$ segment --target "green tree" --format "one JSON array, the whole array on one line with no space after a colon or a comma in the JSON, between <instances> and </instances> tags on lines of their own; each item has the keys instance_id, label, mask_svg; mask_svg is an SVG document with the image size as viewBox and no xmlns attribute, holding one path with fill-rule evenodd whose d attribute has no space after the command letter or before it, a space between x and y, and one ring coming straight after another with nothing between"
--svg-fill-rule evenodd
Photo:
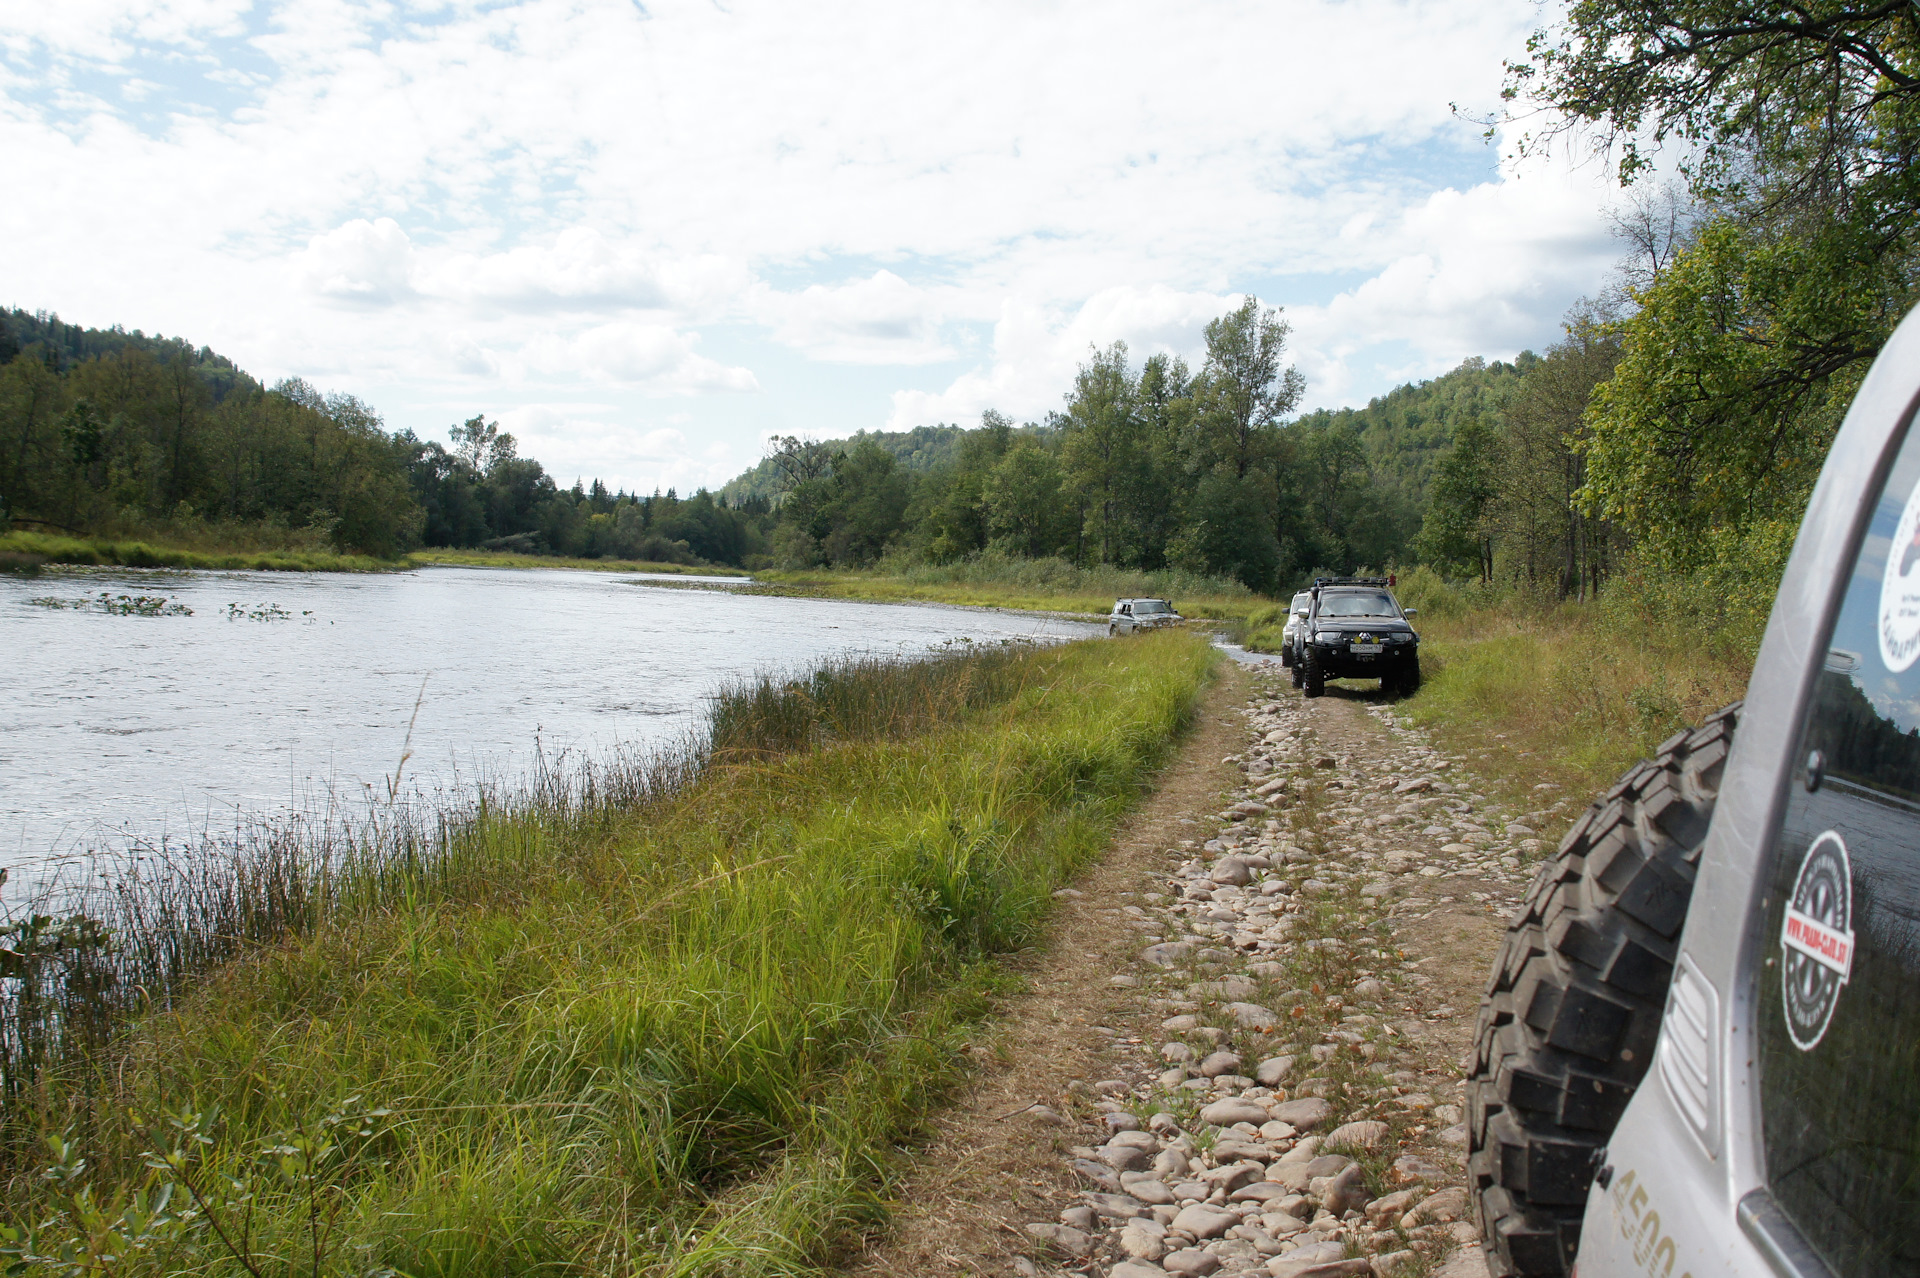
<instances>
[{"instance_id":1,"label":"green tree","mask_svg":"<svg viewBox=\"0 0 1920 1278\"><path fill-rule=\"evenodd\" d=\"M1280 367L1290 329L1277 308L1261 309L1257 298L1249 295L1239 308L1208 323L1205 330L1207 359L1199 379L1195 419L1201 438L1201 468L1227 464L1238 479L1269 462L1278 420L1296 407L1306 385L1296 367Z\"/></svg>"},{"instance_id":2,"label":"green tree","mask_svg":"<svg viewBox=\"0 0 1920 1278\"><path fill-rule=\"evenodd\" d=\"M984 480L983 493L994 543L1017 555L1036 558L1058 554L1071 545L1073 512L1063 499L1064 474L1053 453L1029 437L1015 441Z\"/></svg>"},{"instance_id":3,"label":"green tree","mask_svg":"<svg viewBox=\"0 0 1920 1278\"><path fill-rule=\"evenodd\" d=\"M1126 343L1117 341L1105 350L1095 350L1078 372L1060 426L1062 438L1062 464L1071 487L1085 503L1085 538L1094 548L1099 562L1114 562L1116 549L1129 538L1125 522L1129 495L1139 489L1139 471L1146 459L1135 394L1136 388L1129 371Z\"/></svg>"},{"instance_id":4,"label":"green tree","mask_svg":"<svg viewBox=\"0 0 1920 1278\"><path fill-rule=\"evenodd\" d=\"M1494 428L1478 416L1461 423L1454 431L1453 444L1437 465L1421 530L1413 548L1419 558L1447 572L1472 571L1483 581L1492 581L1494 564L1492 533L1486 518L1489 506L1497 493L1498 435Z\"/></svg>"}]
</instances>

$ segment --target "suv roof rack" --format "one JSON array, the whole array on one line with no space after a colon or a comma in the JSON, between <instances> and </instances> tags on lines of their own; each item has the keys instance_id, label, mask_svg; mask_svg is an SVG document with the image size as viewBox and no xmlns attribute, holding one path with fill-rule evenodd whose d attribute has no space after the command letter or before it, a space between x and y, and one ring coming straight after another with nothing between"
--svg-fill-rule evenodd
<instances>
[{"instance_id":1,"label":"suv roof rack","mask_svg":"<svg viewBox=\"0 0 1920 1278\"><path fill-rule=\"evenodd\" d=\"M1347 586L1392 587L1394 583L1393 577L1321 577L1313 580L1311 588L1315 590L1325 586Z\"/></svg>"}]
</instances>

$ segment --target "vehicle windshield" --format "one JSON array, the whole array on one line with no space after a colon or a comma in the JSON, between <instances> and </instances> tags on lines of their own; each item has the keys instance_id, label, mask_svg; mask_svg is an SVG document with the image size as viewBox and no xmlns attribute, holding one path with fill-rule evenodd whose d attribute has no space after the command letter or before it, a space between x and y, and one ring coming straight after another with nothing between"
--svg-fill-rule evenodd
<instances>
[{"instance_id":1,"label":"vehicle windshield","mask_svg":"<svg viewBox=\"0 0 1920 1278\"><path fill-rule=\"evenodd\" d=\"M1295 611L1309 607L1311 602L1311 595L1307 592L1301 592L1294 597L1288 611Z\"/></svg>"},{"instance_id":2,"label":"vehicle windshield","mask_svg":"<svg viewBox=\"0 0 1920 1278\"><path fill-rule=\"evenodd\" d=\"M1399 614L1390 595L1382 591L1353 590L1336 592L1328 591L1321 594L1318 615L1323 618L1381 617L1397 617Z\"/></svg>"},{"instance_id":3,"label":"vehicle windshield","mask_svg":"<svg viewBox=\"0 0 1920 1278\"><path fill-rule=\"evenodd\" d=\"M1159 600L1141 600L1135 602L1132 609L1134 615L1168 614L1173 611L1167 602Z\"/></svg>"}]
</instances>

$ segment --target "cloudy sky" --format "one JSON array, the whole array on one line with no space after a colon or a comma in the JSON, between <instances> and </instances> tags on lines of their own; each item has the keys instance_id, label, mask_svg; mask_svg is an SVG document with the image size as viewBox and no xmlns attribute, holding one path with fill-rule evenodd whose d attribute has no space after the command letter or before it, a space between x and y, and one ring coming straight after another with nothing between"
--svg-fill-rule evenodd
<instances>
[{"instance_id":1,"label":"cloudy sky","mask_svg":"<svg viewBox=\"0 0 1920 1278\"><path fill-rule=\"evenodd\" d=\"M58 311L68 321L186 335L270 381L290 374L371 401L391 425L433 436L478 411L500 420L564 482L582 474L641 489L720 483L760 456L765 437L973 421L988 407L1032 419L1055 406L1091 343L1198 356L1203 325L1249 292L1286 309L1311 406L1358 404L1400 382L1552 341L1569 302L1598 288L1617 253L1602 212L1616 192L1597 168L1510 162L1449 106L1480 113L1497 105L1501 66L1548 11L1529 0L971 4L526 0L500 3L319 0L57 0L0 15L0 141L9 191L0 204L0 304Z\"/></svg>"}]
</instances>

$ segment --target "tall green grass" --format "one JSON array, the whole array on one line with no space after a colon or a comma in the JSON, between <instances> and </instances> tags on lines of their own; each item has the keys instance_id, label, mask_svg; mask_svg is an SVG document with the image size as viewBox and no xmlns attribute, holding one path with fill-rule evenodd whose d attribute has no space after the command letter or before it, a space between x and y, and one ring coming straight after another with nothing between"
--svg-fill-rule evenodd
<instances>
[{"instance_id":1,"label":"tall green grass","mask_svg":"<svg viewBox=\"0 0 1920 1278\"><path fill-rule=\"evenodd\" d=\"M336 845L243 849L206 878L217 908L198 916L188 885L148 894L186 912L97 952L106 986L127 979L125 952L218 933L203 958L185 957L110 1043L77 1042L22 1080L8 1101L5 1211L20 1236L6 1246L136 1273L785 1274L813 1271L881 1214L896 1151L955 1077L959 1044L999 980L992 957L1035 940L1056 886L1097 849L1184 722L1214 657L1195 637L1162 633L1130 643L946 653L921 663L846 663L799 678L757 680L720 698L706 736L648 764L551 775L527 793L432 819L398 812Z\"/></svg>"},{"instance_id":2,"label":"tall green grass","mask_svg":"<svg viewBox=\"0 0 1920 1278\"><path fill-rule=\"evenodd\" d=\"M1418 607L1425 685L1407 708L1416 721L1454 734L1457 745L1486 751L1486 759L1524 784L1554 783L1580 793L1602 789L1671 734L1744 695L1771 598L1751 591L1731 592L1631 571L1613 579L1598 601L1567 602L1474 584L1447 583L1424 567L1401 578L1402 602Z\"/></svg>"},{"instance_id":3,"label":"tall green grass","mask_svg":"<svg viewBox=\"0 0 1920 1278\"><path fill-rule=\"evenodd\" d=\"M316 549L195 549L137 539L66 536L15 531L0 534L0 567L10 563L19 568L33 568L45 563L74 565L287 571L365 572L397 570L411 566L403 561L389 561Z\"/></svg>"}]
</instances>

